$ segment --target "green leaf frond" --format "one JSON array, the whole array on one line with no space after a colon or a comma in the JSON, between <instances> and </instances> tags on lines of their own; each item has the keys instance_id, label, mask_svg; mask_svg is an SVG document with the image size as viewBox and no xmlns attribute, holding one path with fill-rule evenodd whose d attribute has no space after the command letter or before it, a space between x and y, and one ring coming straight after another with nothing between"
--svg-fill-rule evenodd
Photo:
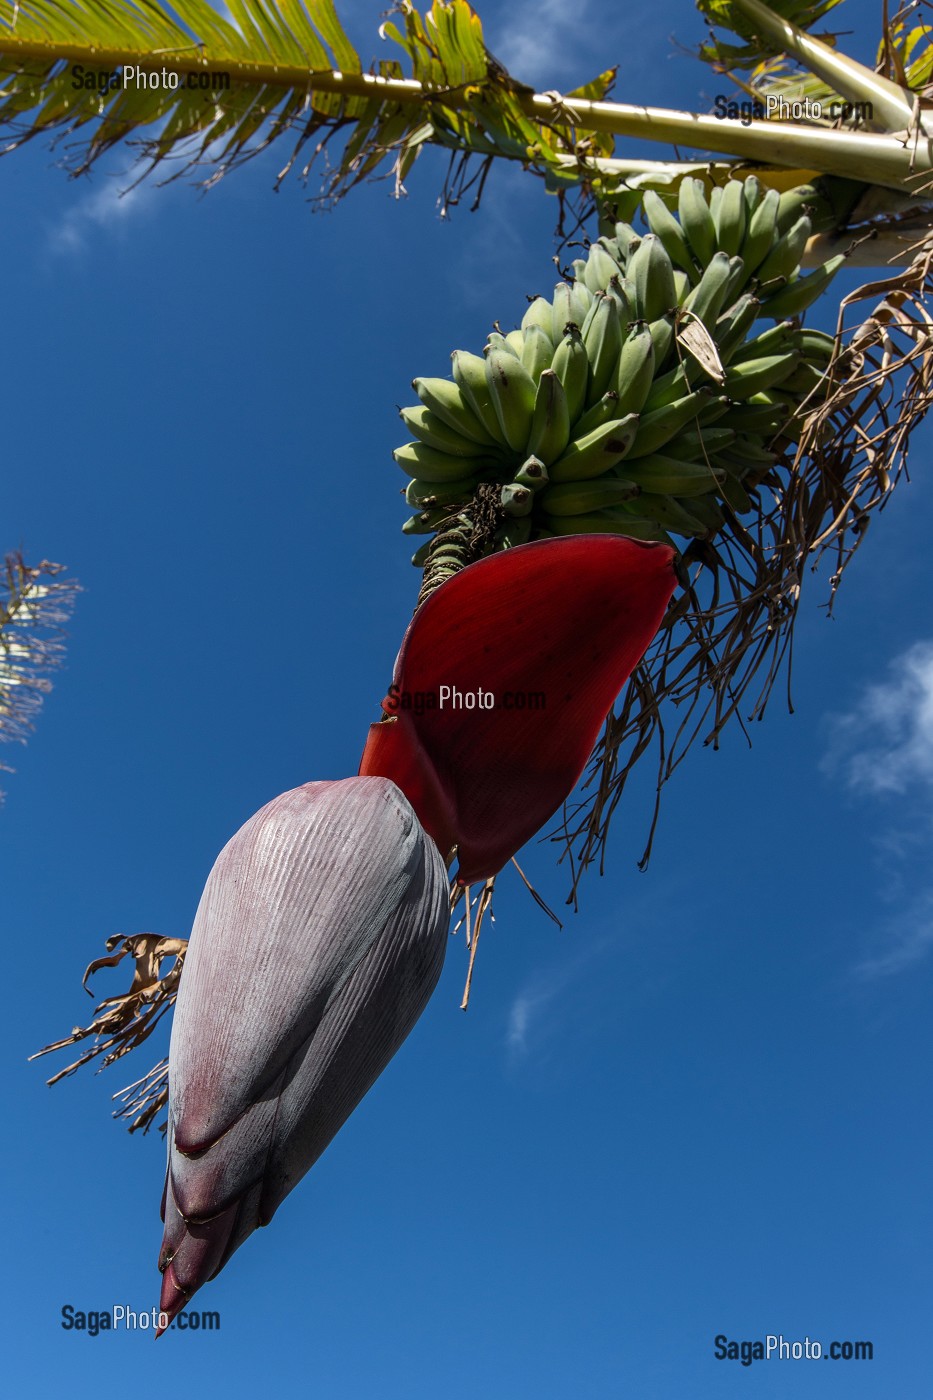
<instances>
[{"instance_id":1,"label":"green leaf frond","mask_svg":"<svg viewBox=\"0 0 933 1400\"><path fill-rule=\"evenodd\" d=\"M400 57L376 61L366 73L329 0L230 0L231 24L203 0L76 0L0 0L0 131L7 131L6 151L43 132L65 141L65 166L74 174L85 173L108 149L133 136L141 145L142 177L171 159L176 165L172 178L198 168L206 185L289 132L294 146L278 178L282 180L311 142L303 176L336 132L347 138L327 176L323 193L333 200L391 163L398 188L426 141L451 147L461 156L507 156L558 174L566 162L611 154L614 136L576 128L573 112L559 101L531 120L521 102L533 91L516 82L485 51L480 20L464 0L436 0L424 15L404 0L380 32L400 49ZM570 95L597 101L607 97L614 69Z\"/></svg>"},{"instance_id":2,"label":"green leaf frond","mask_svg":"<svg viewBox=\"0 0 933 1400\"><path fill-rule=\"evenodd\" d=\"M785 57L780 44L749 17L735 0L696 0L697 8L710 27L709 39L699 46L699 56L721 73L730 73L736 70L754 70L774 59ZM840 4L842 0L817 0L816 4L803 0L773 0L769 7L772 12L807 32L826 14ZM824 32L819 35L823 42L834 48L837 36ZM731 42L719 37L715 30L722 30L731 36Z\"/></svg>"},{"instance_id":3,"label":"green leaf frond","mask_svg":"<svg viewBox=\"0 0 933 1400\"><path fill-rule=\"evenodd\" d=\"M48 673L60 663L63 653L62 627L70 615L78 587L75 582L62 578L62 566L45 561L29 566L18 552L7 555L0 576L0 740L25 742L44 696L52 688ZM0 763L0 770L11 771L7 765Z\"/></svg>"}]
</instances>

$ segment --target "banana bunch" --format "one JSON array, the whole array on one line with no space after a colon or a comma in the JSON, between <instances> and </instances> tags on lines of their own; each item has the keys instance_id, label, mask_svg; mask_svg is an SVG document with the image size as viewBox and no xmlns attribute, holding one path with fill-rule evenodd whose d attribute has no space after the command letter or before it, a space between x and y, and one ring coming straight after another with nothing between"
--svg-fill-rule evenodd
<instances>
[{"instance_id":1,"label":"banana bunch","mask_svg":"<svg viewBox=\"0 0 933 1400\"><path fill-rule=\"evenodd\" d=\"M573 264L573 281L558 283L552 299L531 299L518 330L491 333L482 356L459 350L452 354L452 378L414 379L419 405L399 411L413 440L395 451L395 460L410 478L405 497L414 512L402 530L432 536L464 511L483 482L495 487L502 524L495 541L500 548L548 535L611 531L645 539L711 536L734 514L753 509L752 491L768 476L787 444L801 403L819 392L835 342L821 332L800 328L797 319L825 288L844 259L841 254L804 277L798 265L810 234L809 185L780 194L751 178L714 188L708 200L702 182L687 177L679 188L678 219L657 193L647 191L642 202L647 232L620 223ZM419 549L412 562L424 564L431 541ZM756 323L765 316L775 323L762 331Z\"/></svg>"}]
</instances>

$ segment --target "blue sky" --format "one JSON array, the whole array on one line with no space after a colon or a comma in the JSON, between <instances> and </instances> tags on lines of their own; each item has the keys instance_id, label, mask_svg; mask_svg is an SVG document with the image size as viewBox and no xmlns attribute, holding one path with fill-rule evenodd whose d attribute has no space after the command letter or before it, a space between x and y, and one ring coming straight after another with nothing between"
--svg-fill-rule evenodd
<instances>
[{"instance_id":1,"label":"blue sky","mask_svg":"<svg viewBox=\"0 0 933 1400\"><path fill-rule=\"evenodd\" d=\"M128 159L116 153L87 180L69 183L39 143L0 163L7 333L2 353L7 425L2 547L63 561L82 584L64 667L27 748L8 751L0 829L8 1002L3 1027L12 1116L7 1157L6 1370L18 1394L91 1396L124 1377L144 1397L180 1385L247 1397L269 1382L340 1400L603 1397L919 1397L930 1392L929 998L933 981L933 882L929 876L933 771L933 640L928 549L930 428L916 435L911 470L846 576L834 620L825 619L826 574L807 580L796 644L793 717L776 694L750 749L736 728L717 753L697 748L667 790L650 870L636 870L650 814L651 772L638 775L614 824L609 872L584 884L582 911L556 930L513 877L504 878L479 953L469 1013L458 1010L467 959L461 936L451 941L442 982L411 1038L308 1177L195 1304L221 1313L219 1334L151 1336L63 1332L60 1308L153 1307L164 1152L156 1133L134 1140L109 1119L110 1097L159 1055L45 1089L53 1064L24 1057L88 1015L79 975L114 931L186 935L213 857L248 815L286 787L354 773L416 594L392 454L413 375L445 373L451 348L478 349L493 319L517 320L526 293L551 290L555 204L521 171L496 171L480 213L436 217L444 156L420 159L401 204L381 184L358 191L331 215L314 215L295 181L273 195L276 151L202 198L182 184L117 199ZM635 28L621 8L591 0L571 26L555 5L484 6L488 44L518 75L543 87L571 86L619 60L619 98L708 108L716 81L670 41L695 42L702 26L688 4L657 3ZM872 1340L875 1361L737 1363L714 1358L714 1336L753 1340L774 1333L792 1340ZM548 902L561 910L568 879L547 844L528 847L522 863ZM377 50L378 4L341 10L366 57ZM861 54L873 6L846 7Z\"/></svg>"}]
</instances>

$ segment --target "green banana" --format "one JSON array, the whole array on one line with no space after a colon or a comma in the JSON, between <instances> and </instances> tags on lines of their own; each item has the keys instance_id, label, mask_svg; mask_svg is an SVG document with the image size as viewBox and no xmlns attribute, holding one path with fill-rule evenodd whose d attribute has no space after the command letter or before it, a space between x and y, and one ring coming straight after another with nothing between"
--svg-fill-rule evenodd
<instances>
[{"instance_id":1,"label":"green banana","mask_svg":"<svg viewBox=\"0 0 933 1400\"><path fill-rule=\"evenodd\" d=\"M747 221L750 220L752 214L757 207L763 192L763 188L757 176L751 175L743 181L743 187L747 213Z\"/></svg>"},{"instance_id":2,"label":"green banana","mask_svg":"<svg viewBox=\"0 0 933 1400\"><path fill-rule=\"evenodd\" d=\"M680 434L666 446L665 452L668 456L681 460L703 463L707 461L712 453L728 448L736 441L737 433L733 427L708 427L698 430L688 430Z\"/></svg>"},{"instance_id":3,"label":"green banana","mask_svg":"<svg viewBox=\"0 0 933 1400\"><path fill-rule=\"evenodd\" d=\"M711 331L715 326L716 320L723 306L732 270L729 256L723 252L716 252L705 267L702 275L698 283L684 303L684 311L689 311L696 317Z\"/></svg>"},{"instance_id":4,"label":"green banana","mask_svg":"<svg viewBox=\"0 0 933 1400\"><path fill-rule=\"evenodd\" d=\"M757 269L755 275L758 281L763 285L777 279L786 279L797 270L811 232L811 224L809 218L804 215L799 218L787 233L779 238Z\"/></svg>"},{"instance_id":5,"label":"green banana","mask_svg":"<svg viewBox=\"0 0 933 1400\"><path fill-rule=\"evenodd\" d=\"M503 486L500 493L500 504L506 515L517 517L525 516L530 514L534 504L534 494L529 487L516 483L510 483Z\"/></svg>"},{"instance_id":6,"label":"green banana","mask_svg":"<svg viewBox=\"0 0 933 1400\"><path fill-rule=\"evenodd\" d=\"M724 312L719 316L711 332L718 349L722 364L726 365L740 351L747 333L758 316L760 301L751 293L745 293Z\"/></svg>"},{"instance_id":7,"label":"green banana","mask_svg":"<svg viewBox=\"0 0 933 1400\"><path fill-rule=\"evenodd\" d=\"M799 361L799 353L794 349L782 353L763 357L730 366L726 373L723 389L730 398L740 400L778 385L793 371Z\"/></svg>"},{"instance_id":8,"label":"green banana","mask_svg":"<svg viewBox=\"0 0 933 1400\"><path fill-rule=\"evenodd\" d=\"M794 335L794 328L792 322L785 320L763 331L753 339L745 341L733 357L732 363L737 366L748 360L759 358L763 355L776 353L790 349L801 349Z\"/></svg>"},{"instance_id":9,"label":"green banana","mask_svg":"<svg viewBox=\"0 0 933 1400\"><path fill-rule=\"evenodd\" d=\"M393 455L399 466L411 477L422 481L445 484L462 480L467 469L477 475L497 466L493 458L485 457L466 459L436 449L418 441L413 441L395 450Z\"/></svg>"},{"instance_id":10,"label":"green banana","mask_svg":"<svg viewBox=\"0 0 933 1400\"><path fill-rule=\"evenodd\" d=\"M564 453L549 469L551 483L586 480L602 475L624 458L632 443L638 428L638 415L630 414L623 418L611 420L581 437L573 439Z\"/></svg>"},{"instance_id":11,"label":"green banana","mask_svg":"<svg viewBox=\"0 0 933 1400\"><path fill-rule=\"evenodd\" d=\"M618 394L619 416L641 412L652 385L655 372L655 353L653 339L648 326L638 324L630 333L621 348L614 388Z\"/></svg>"},{"instance_id":12,"label":"green banana","mask_svg":"<svg viewBox=\"0 0 933 1400\"><path fill-rule=\"evenodd\" d=\"M674 343L675 335L675 323L673 315L667 315L649 323L648 327L654 346L656 372L660 370L667 360Z\"/></svg>"},{"instance_id":13,"label":"green banana","mask_svg":"<svg viewBox=\"0 0 933 1400\"><path fill-rule=\"evenodd\" d=\"M846 260L846 254L838 254L806 276L802 276L791 282L769 298L763 308L763 313L776 319L798 315L805 311L827 288L838 270Z\"/></svg>"},{"instance_id":14,"label":"green banana","mask_svg":"<svg viewBox=\"0 0 933 1400\"><path fill-rule=\"evenodd\" d=\"M617 419L623 416L619 411L619 396L615 390L609 390L601 399L585 412L574 426L574 436L579 437L613 419Z\"/></svg>"},{"instance_id":15,"label":"green banana","mask_svg":"<svg viewBox=\"0 0 933 1400\"><path fill-rule=\"evenodd\" d=\"M636 435L628 455L633 460L657 452L696 418L699 411L707 402L710 396L708 390L703 389L692 392L673 402L644 415L640 418Z\"/></svg>"},{"instance_id":16,"label":"green banana","mask_svg":"<svg viewBox=\"0 0 933 1400\"><path fill-rule=\"evenodd\" d=\"M409 482L405 492L406 503L414 509L420 510L454 504L466 504L472 497L478 478L474 476L447 483L430 482L419 479L413 479Z\"/></svg>"},{"instance_id":17,"label":"green banana","mask_svg":"<svg viewBox=\"0 0 933 1400\"><path fill-rule=\"evenodd\" d=\"M487 454L487 449L484 445L463 436L459 430L455 431L429 409L421 405L400 409L400 416L411 434L429 447L463 458L473 458Z\"/></svg>"},{"instance_id":18,"label":"green banana","mask_svg":"<svg viewBox=\"0 0 933 1400\"><path fill-rule=\"evenodd\" d=\"M643 199L643 210L651 231L659 237L671 261L685 273L692 283L696 281L698 274L694 260L680 224L670 211L661 196L653 190L646 190Z\"/></svg>"},{"instance_id":19,"label":"green banana","mask_svg":"<svg viewBox=\"0 0 933 1400\"><path fill-rule=\"evenodd\" d=\"M537 388L531 426L527 444L527 452L548 465L557 459L566 448L570 438L571 424L567 398L561 382L553 369L542 371Z\"/></svg>"},{"instance_id":20,"label":"green banana","mask_svg":"<svg viewBox=\"0 0 933 1400\"><path fill-rule=\"evenodd\" d=\"M707 528L703 522L686 508L669 496L642 492L636 503L639 512L646 518L655 520L662 527L683 535L702 536L707 533Z\"/></svg>"},{"instance_id":21,"label":"green banana","mask_svg":"<svg viewBox=\"0 0 933 1400\"><path fill-rule=\"evenodd\" d=\"M554 348L550 337L540 326L531 325L525 333L521 362L536 383L543 370L550 367Z\"/></svg>"},{"instance_id":22,"label":"green banana","mask_svg":"<svg viewBox=\"0 0 933 1400\"><path fill-rule=\"evenodd\" d=\"M589 362L589 376L585 402L590 405L601 399L613 381L622 347L623 332L615 301L608 294L600 293L596 299L592 316L583 335L583 341Z\"/></svg>"},{"instance_id":23,"label":"green banana","mask_svg":"<svg viewBox=\"0 0 933 1400\"><path fill-rule=\"evenodd\" d=\"M577 329L571 329L562 339L554 354L551 367L562 383L566 398L571 425L579 418L584 408L589 375L589 363L582 337Z\"/></svg>"},{"instance_id":24,"label":"green banana","mask_svg":"<svg viewBox=\"0 0 933 1400\"><path fill-rule=\"evenodd\" d=\"M554 536L606 533L620 535L642 540L660 540L673 544L655 521L621 513L624 508L620 507L571 517L545 516L546 527Z\"/></svg>"},{"instance_id":25,"label":"green banana","mask_svg":"<svg viewBox=\"0 0 933 1400\"><path fill-rule=\"evenodd\" d=\"M808 184L787 190L780 194L776 218L776 226L779 234L784 234L794 225L802 214L809 215L815 204L819 204L821 197L814 185Z\"/></svg>"},{"instance_id":26,"label":"green banana","mask_svg":"<svg viewBox=\"0 0 933 1400\"><path fill-rule=\"evenodd\" d=\"M728 306L744 289L748 281L744 260L737 255L730 258L729 263L729 274L726 284L726 291L721 305Z\"/></svg>"},{"instance_id":27,"label":"green banana","mask_svg":"<svg viewBox=\"0 0 933 1400\"><path fill-rule=\"evenodd\" d=\"M541 460L532 455L528 457L514 477L516 484L525 486L536 492L541 490L548 484L549 474L545 465Z\"/></svg>"},{"instance_id":28,"label":"green banana","mask_svg":"<svg viewBox=\"0 0 933 1400\"><path fill-rule=\"evenodd\" d=\"M553 347L554 342L552 334L553 322L553 312L551 304L544 297L538 296L531 300L522 319L521 328L526 335L533 325L546 333Z\"/></svg>"},{"instance_id":29,"label":"green banana","mask_svg":"<svg viewBox=\"0 0 933 1400\"><path fill-rule=\"evenodd\" d=\"M530 516L526 516L519 518L511 518L497 534L496 539L502 548L511 548L526 543L530 540L532 531L532 522Z\"/></svg>"},{"instance_id":30,"label":"green banana","mask_svg":"<svg viewBox=\"0 0 933 1400\"><path fill-rule=\"evenodd\" d=\"M465 401L491 440L499 444L503 441L497 415L487 380L485 360L481 357L459 349L451 355L454 381Z\"/></svg>"},{"instance_id":31,"label":"green banana","mask_svg":"<svg viewBox=\"0 0 933 1400\"><path fill-rule=\"evenodd\" d=\"M590 247L582 280L587 289L593 294L606 289L611 278L620 272L619 266L606 250L597 243Z\"/></svg>"},{"instance_id":32,"label":"green banana","mask_svg":"<svg viewBox=\"0 0 933 1400\"><path fill-rule=\"evenodd\" d=\"M696 367L682 362L653 380L647 398L639 411L645 413L651 412L684 396L691 391L690 377L691 367L696 375Z\"/></svg>"},{"instance_id":33,"label":"green banana","mask_svg":"<svg viewBox=\"0 0 933 1400\"><path fill-rule=\"evenodd\" d=\"M513 451L523 451L529 438L536 393L535 382L520 361L503 350L492 348L486 358L487 382L500 427L501 436Z\"/></svg>"},{"instance_id":34,"label":"green banana","mask_svg":"<svg viewBox=\"0 0 933 1400\"><path fill-rule=\"evenodd\" d=\"M747 218L744 187L741 181L732 179L723 188L715 220L718 246L731 257L739 253L744 238Z\"/></svg>"},{"instance_id":35,"label":"green banana","mask_svg":"<svg viewBox=\"0 0 933 1400\"><path fill-rule=\"evenodd\" d=\"M638 317L652 323L664 316L677 305L671 260L660 238L654 234L646 234L627 266L627 275L635 285L635 303Z\"/></svg>"},{"instance_id":36,"label":"green banana","mask_svg":"<svg viewBox=\"0 0 933 1400\"><path fill-rule=\"evenodd\" d=\"M495 446L499 438L489 432L461 391L457 384L447 378L415 378L411 384L423 405L456 432L483 446Z\"/></svg>"},{"instance_id":37,"label":"green banana","mask_svg":"<svg viewBox=\"0 0 933 1400\"><path fill-rule=\"evenodd\" d=\"M609 476L603 476L593 479L552 484L539 497L540 508L547 514L557 517L585 514L638 496L639 487L632 482Z\"/></svg>"},{"instance_id":38,"label":"green banana","mask_svg":"<svg viewBox=\"0 0 933 1400\"><path fill-rule=\"evenodd\" d=\"M749 219L746 234L740 251L749 277L753 275L768 254L776 235L776 217L780 196L777 190L768 189L763 196Z\"/></svg>"},{"instance_id":39,"label":"green banana","mask_svg":"<svg viewBox=\"0 0 933 1400\"><path fill-rule=\"evenodd\" d=\"M692 177L687 177L681 181L679 192L679 213L681 225L690 247L700 266L705 268L713 258L717 248L715 224L705 194L703 183Z\"/></svg>"},{"instance_id":40,"label":"green banana","mask_svg":"<svg viewBox=\"0 0 933 1400\"><path fill-rule=\"evenodd\" d=\"M572 300L571 289L569 283L561 282L555 286L552 302L552 317L551 338L555 347L559 345L565 336L567 326L571 324L580 325L576 320L574 304Z\"/></svg>"},{"instance_id":41,"label":"green banana","mask_svg":"<svg viewBox=\"0 0 933 1400\"><path fill-rule=\"evenodd\" d=\"M702 495L715 489L723 473L702 463L681 460L659 453L653 453L626 464L623 469L629 477L644 493L685 496Z\"/></svg>"}]
</instances>

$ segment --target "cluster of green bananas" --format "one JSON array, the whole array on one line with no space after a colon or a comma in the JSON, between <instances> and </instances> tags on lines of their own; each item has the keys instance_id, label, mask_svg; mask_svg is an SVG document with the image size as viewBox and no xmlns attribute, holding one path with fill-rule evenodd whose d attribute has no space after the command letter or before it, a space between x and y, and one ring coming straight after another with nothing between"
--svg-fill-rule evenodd
<instances>
[{"instance_id":1,"label":"cluster of green bananas","mask_svg":"<svg viewBox=\"0 0 933 1400\"><path fill-rule=\"evenodd\" d=\"M725 509L738 513L752 509L750 494L776 463L802 401L819 388L833 349L833 338L798 326L796 319L828 285L844 257L835 257L805 277L798 265L811 230L806 208L809 186L779 194L753 177L714 188L708 200L702 182L688 177L679 185L679 220L657 193L644 195L645 235L622 223L573 264L574 281L558 283L552 300L532 299L517 331L491 333L482 357L459 349L452 355L453 377L413 380L420 404L400 411L413 440L393 454L410 479L405 498L415 512L403 527L406 533L433 535L468 505L482 482L495 485L503 522L497 541L503 546L550 534L613 532L646 539L711 536L726 522ZM749 338L761 316L776 324ZM412 561L423 565L432 541L427 540Z\"/></svg>"}]
</instances>

